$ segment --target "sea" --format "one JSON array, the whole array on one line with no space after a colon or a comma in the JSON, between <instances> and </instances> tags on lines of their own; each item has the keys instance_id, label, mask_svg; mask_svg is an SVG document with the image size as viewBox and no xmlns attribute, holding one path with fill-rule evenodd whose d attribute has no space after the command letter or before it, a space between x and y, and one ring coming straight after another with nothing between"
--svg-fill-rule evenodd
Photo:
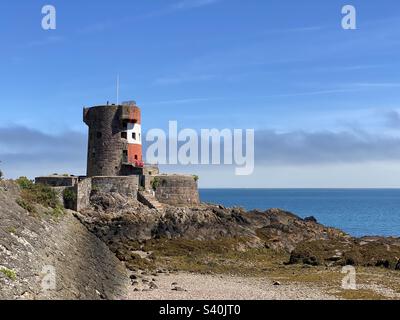
<instances>
[{"instance_id":1,"label":"sea","mask_svg":"<svg viewBox=\"0 0 400 320\"><path fill-rule=\"evenodd\" d=\"M239 206L249 210L258 209L263 211L270 208L279 208L293 213L303 218L313 216L322 224L340 229L355 237L366 236L389 236L400 237L400 189L200 189L200 197L203 202L221 204L227 207Z\"/></svg>"}]
</instances>

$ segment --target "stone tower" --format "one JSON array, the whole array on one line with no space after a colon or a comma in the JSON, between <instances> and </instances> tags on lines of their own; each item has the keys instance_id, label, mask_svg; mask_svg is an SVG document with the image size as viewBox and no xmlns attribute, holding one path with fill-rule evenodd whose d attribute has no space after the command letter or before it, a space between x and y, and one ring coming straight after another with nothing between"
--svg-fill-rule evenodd
<instances>
[{"instance_id":1,"label":"stone tower","mask_svg":"<svg viewBox=\"0 0 400 320\"><path fill-rule=\"evenodd\" d=\"M83 115L83 119L89 128L87 167L87 177L100 176L121 176L134 174L135 169L143 167L141 125L141 112L139 107L133 101L119 106L114 105L98 106L90 108L84 108Z\"/></svg>"}]
</instances>

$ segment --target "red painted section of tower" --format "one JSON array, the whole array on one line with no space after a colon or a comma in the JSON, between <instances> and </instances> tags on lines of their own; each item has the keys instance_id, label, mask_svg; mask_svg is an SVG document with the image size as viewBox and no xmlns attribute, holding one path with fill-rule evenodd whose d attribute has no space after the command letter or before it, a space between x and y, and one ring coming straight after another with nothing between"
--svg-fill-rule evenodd
<instances>
[{"instance_id":1,"label":"red painted section of tower","mask_svg":"<svg viewBox=\"0 0 400 320\"><path fill-rule=\"evenodd\" d=\"M141 143L139 144L128 144L128 162L133 164L138 167L143 167L144 165L143 160L142 149L142 145ZM132 123L136 124L141 125L141 109L135 106L130 109L129 119Z\"/></svg>"},{"instance_id":2,"label":"red painted section of tower","mask_svg":"<svg viewBox=\"0 0 400 320\"><path fill-rule=\"evenodd\" d=\"M142 153L142 145L136 144L128 144L128 162L131 163L136 164L140 162L143 162Z\"/></svg>"}]
</instances>

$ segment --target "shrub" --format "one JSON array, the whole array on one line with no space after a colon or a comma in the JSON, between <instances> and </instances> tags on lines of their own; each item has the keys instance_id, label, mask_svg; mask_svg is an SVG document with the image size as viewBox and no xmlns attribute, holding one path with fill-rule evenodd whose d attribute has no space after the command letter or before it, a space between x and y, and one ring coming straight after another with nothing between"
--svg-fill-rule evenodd
<instances>
[{"instance_id":1,"label":"shrub","mask_svg":"<svg viewBox=\"0 0 400 320\"><path fill-rule=\"evenodd\" d=\"M27 177L23 176L16 180L17 184L22 188L20 189L28 189L32 188L34 184L33 181L29 180Z\"/></svg>"},{"instance_id":2,"label":"shrub","mask_svg":"<svg viewBox=\"0 0 400 320\"><path fill-rule=\"evenodd\" d=\"M63 193L63 197L64 201L69 202L75 201L77 197L77 196L76 192L72 189L70 188L66 188Z\"/></svg>"},{"instance_id":3,"label":"shrub","mask_svg":"<svg viewBox=\"0 0 400 320\"><path fill-rule=\"evenodd\" d=\"M199 176L197 175L193 175L193 177L196 183L199 179Z\"/></svg>"},{"instance_id":4,"label":"shrub","mask_svg":"<svg viewBox=\"0 0 400 320\"><path fill-rule=\"evenodd\" d=\"M3 173L0 169L0 182L3 178Z\"/></svg>"},{"instance_id":5,"label":"shrub","mask_svg":"<svg viewBox=\"0 0 400 320\"><path fill-rule=\"evenodd\" d=\"M46 185L40 184L34 184L32 181L25 177L21 177L16 180L17 184L21 187L21 198L17 199L17 204L26 210L31 213L35 213L35 204L38 204L48 208L52 208L54 215L59 215L62 210L63 213L63 207L58 198L56 191L50 187Z\"/></svg>"}]
</instances>

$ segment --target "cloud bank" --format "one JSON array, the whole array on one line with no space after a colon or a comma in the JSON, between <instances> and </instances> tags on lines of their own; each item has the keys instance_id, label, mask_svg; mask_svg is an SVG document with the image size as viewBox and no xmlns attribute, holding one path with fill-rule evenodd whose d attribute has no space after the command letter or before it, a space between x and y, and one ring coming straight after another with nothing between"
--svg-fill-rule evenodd
<instances>
[{"instance_id":1,"label":"cloud bank","mask_svg":"<svg viewBox=\"0 0 400 320\"><path fill-rule=\"evenodd\" d=\"M366 132L350 131L334 132L330 131L318 132L295 131L284 133L280 133L273 130L258 130L255 136L255 161L256 167L283 166L314 166L330 164L352 164L374 162L387 162L400 161L400 138L387 135L374 135ZM57 135L48 134L22 126L0 127L0 167L7 177L15 178L21 175L26 175L31 177L44 174L59 173L84 174L86 166L86 159L87 139L86 134L72 131L67 131ZM398 119L392 114L388 119Z\"/></svg>"}]
</instances>

